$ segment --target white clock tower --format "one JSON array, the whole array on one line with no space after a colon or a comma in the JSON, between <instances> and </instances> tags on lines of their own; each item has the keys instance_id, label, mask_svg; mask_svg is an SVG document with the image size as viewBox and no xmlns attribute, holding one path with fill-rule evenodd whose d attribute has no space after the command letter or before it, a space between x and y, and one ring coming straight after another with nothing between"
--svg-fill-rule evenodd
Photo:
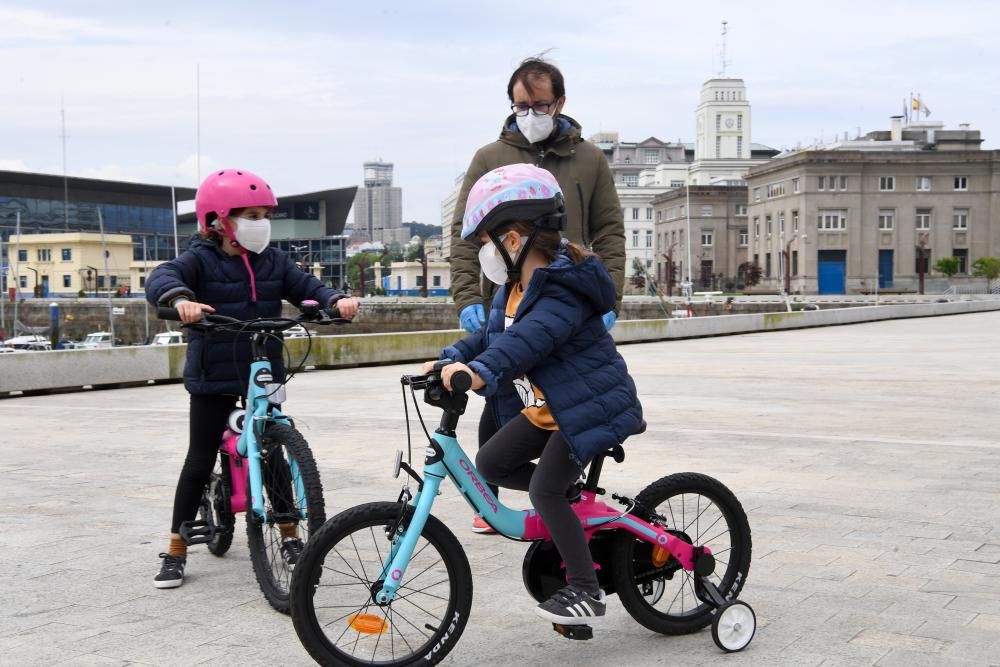
<instances>
[{"instance_id":1,"label":"white clock tower","mask_svg":"<svg viewBox=\"0 0 1000 667\"><path fill-rule=\"evenodd\" d=\"M697 133L696 140L695 161L712 160L749 160L751 156L751 109L746 97L746 88L743 79L710 79L703 84L700 103L696 112Z\"/></svg>"}]
</instances>

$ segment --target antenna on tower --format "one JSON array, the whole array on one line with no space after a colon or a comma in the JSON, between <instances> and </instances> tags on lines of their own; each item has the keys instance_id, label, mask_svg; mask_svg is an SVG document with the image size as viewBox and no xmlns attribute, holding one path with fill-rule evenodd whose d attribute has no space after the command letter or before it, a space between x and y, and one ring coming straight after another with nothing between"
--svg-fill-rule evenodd
<instances>
[{"instance_id":1,"label":"antenna on tower","mask_svg":"<svg viewBox=\"0 0 1000 667\"><path fill-rule=\"evenodd\" d=\"M722 21L722 28L721 35L722 33L721 52L721 78L726 78L726 68L728 64L726 59L727 37L727 21Z\"/></svg>"}]
</instances>

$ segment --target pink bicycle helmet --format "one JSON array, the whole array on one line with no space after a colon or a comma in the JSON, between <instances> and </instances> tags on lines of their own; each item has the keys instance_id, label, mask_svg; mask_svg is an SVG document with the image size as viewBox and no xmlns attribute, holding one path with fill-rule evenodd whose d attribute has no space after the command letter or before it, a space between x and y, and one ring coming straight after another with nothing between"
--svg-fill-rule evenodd
<instances>
[{"instance_id":1,"label":"pink bicycle helmet","mask_svg":"<svg viewBox=\"0 0 1000 667\"><path fill-rule=\"evenodd\" d=\"M497 168L483 175L472 187L468 195L461 236L463 240L473 237L484 231L490 232L506 222L523 221L531 222L540 228L562 230L565 226L565 209L562 191L554 176L548 171L530 164L516 164Z\"/></svg>"},{"instance_id":2,"label":"pink bicycle helmet","mask_svg":"<svg viewBox=\"0 0 1000 667\"><path fill-rule=\"evenodd\" d=\"M199 231L206 232L215 218L209 217L213 215L219 218L228 217L231 210L255 206L266 206L273 207L277 205L277 200L270 187L262 178L246 170L224 169L212 173L203 182L196 192L196 209Z\"/></svg>"}]
</instances>

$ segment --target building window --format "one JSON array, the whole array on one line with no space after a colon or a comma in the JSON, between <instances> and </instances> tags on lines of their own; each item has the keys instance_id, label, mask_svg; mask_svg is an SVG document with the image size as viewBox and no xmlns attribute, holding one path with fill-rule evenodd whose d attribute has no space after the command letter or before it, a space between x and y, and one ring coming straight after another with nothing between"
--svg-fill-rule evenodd
<instances>
[{"instance_id":1,"label":"building window","mask_svg":"<svg viewBox=\"0 0 1000 667\"><path fill-rule=\"evenodd\" d=\"M915 190L920 191L931 191L931 177L925 176L918 176L915 180Z\"/></svg>"},{"instance_id":2,"label":"building window","mask_svg":"<svg viewBox=\"0 0 1000 667\"><path fill-rule=\"evenodd\" d=\"M61 251L61 256L63 261L72 261L72 248L63 248Z\"/></svg>"},{"instance_id":3,"label":"building window","mask_svg":"<svg viewBox=\"0 0 1000 667\"><path fill-rule=\"evenodd\" d=\"M779 212L779 234L783 235L785 232L785 217L784 212Z\"/></svg>"},{"instance_id":4,"label":"building window","mask_svg":"<svg viewBox=\"0 0 1000 667\"><path fill-rule=\"evenodd\" d=\"M441 276L439 275L434 275L432 279L433 283L433 287L440 287L441 285Z\"/></svg>"},{"instance_id":5,"label":"building window","mask_svg":"<svg viewBox=\"0 0 1000 667\"><path fill-rule=\"evenodd\" d=\"M919 274L922 273L926 274L930 271L931 261L931 249L926 247L922 248L923 258L921 258L921 249L918 245L915 252L915 273Z\"/></svg>"},{"instance_id":6,"label":"building window","mask_svg":"<svg viewBox=\"0 0 1000 667\"><path fill-rule=\"evenodd\" d=\"M662 209L656 212L656 221L661 223L662 219L662 213L663 213Z\"/></svg>"},{"instance_id":7,"label":"building window","mask_svg":"<svg viewBox=\"0 0 1000 667\"><path fill-rule=\"evenodd\" d=\"M879 177L879 191L894 191L895 187L895 181L894 177L888 176Z\"/></svg>"},{"instance_id":8,"label":"building window","mask_svg":"<svg viewBox=\"0 0 1000 667\"><path fill-rule=\"evenodd\" d=\"M772 269L771 253L769 252L765 254L765 277L771 278Z\"/></svg>"},{"instance_id":9,"label":"building window","mask_svg":"<svg viewBox=\"0 0 1000 667\"><path fill-rule=\"evenodd\" d=\"M744 228L739 231L738 242L739 246L743 246L744 247L748 245L749 238L748 231Z\"/></svg>"},{"instance_id":10,"label":"building window","mask_svg":"<svg viewBox=\"0 0 1000 667\"><path fill-rule=\"evenodd\" d=\"M637 248L639 244L639 230L632 230L632 247Z\"/></svg>"},{"instance_id":11,"label":"building window","mask_svg":"<svg viewBox=\"0 0 1000 667\"><path fill-rule=\"evenodd\" d=\"M635 220L639 220L639 208L633 206L632 211L632 219Z\"/></svg>"},{"instance_id":12,"label":"building window","mask_svg":"<svg viewBox=\"0 0 1000 667\"><path fill-rule=\"evenodd\" d=\"M653 234L652 230L646 230L645 241L646 239L646 248L653 248Z\"/></svg>"},{"instance_id":13,"label":"building window","mask_svg":"<svg viewBox=\"0 0 1000 667\"><path fill-rule=\"evenodd\" d=\"M702 231L701 236L701 245L704 247L711 247L713 244L713 232L709 231Z\"/></svg>"},{"instance_id":14,"label":"building window","mask_svg":"<svg viewBox=\"0 0 1000 667\"><path fill-rule=\"evenodd\" d=\"M766 232L769 238L771 235L773 230L772 221L772 215L765 215L766 227Z\"/></svg>"},{"instance_id":15,"label":"building window","mask_svg":"<svg viewBox=\"0 0 1000 667\"><path fill-rule=\"evenodd\" d=\"M953 209L953 228L956 230L964 230L968 229L969 209L963 209Z\"/></svg>"},{"instance_id":16,"label":"building window","mask_svg":"<svg viewBox=\"0 0 1000 667\"><path fill-rule=\"evenodd\" d=\"M743 140L743 136L737 136L737 158L742 157Z\"/></svg>"},{"instance_id":17,"label":"building window","mask_svg":"<svg viewBox=\"0 0 1000 667\"><path fill-rule=\"evenodd\" d=\"M716 117L715 128L717 132L721 130L722 116L721 114L716 114Z\"/></svg>"},{"instance_id":18,"label":"building window","mask_svg":"<svg viewBox=\"0 0 1000 667\"><path fill-rule=\"evenodd\" d=\"M713 209L712 205L701 205L701 217L711 217L713 214Z\"/></svg>"},{"instance_id":19,"label":"building window","mask_svg":"<svg viewBox=\"0 0 1000 667\"><path fill-rule=\"evenodd\" d=\"M882 231L892 231L894 227L894 209L880 209L878 215L878 229Z\"/></svg>"},{"instance_id":20,"label":"building window","mask_svg":"<svg viewBox=\"0 0 1000 667\"><path fill-rule=\"evenodd\" d=\"M791 256L791 276L796 277L798 274L798 250L793 250Z\"/></svg>"},{"instance_id":21,"label":"building window","mask_svg":"<svg viewBox=\"0 0 1000 667\"><path fill-rule=\"evenodd\" d=\"M754 217L753 221L754 225L754 235L755 239L759 238L760 234L760 228L759 217Z\"/></svg>"},{"instance_id":22,"label":"building window","mask_svg":"<svg viewBox=\"0 0 1000 667\"><path fill-rule=\"evenodd\" d=\"M22 288L27 288L27 276L23 275L21 275L19 280L21 289Z\"/></svg>"},{"instance_id":23,"label":"building window","mask_svg":"<svg viewBox=\"0 0 1000 667\"><path fill-rule=\"evenodd\" d=\"M754 202L760 202L760 188L754 188L753 192L754 196Z\"/></svg>"},{"instance_id":24,"label":"building window","mask_svg":"<svg viewBox=\"0 0 1000 667\"><path fill-rule=\"evenodd\" d=\"M817 190L822 191L826 190L825 189L825 176L821 176L817 177Z\"/></svg>"},{"instance_id":25,"label":"building window","mask_svg":"<svg viewBox=\"0 0 1000 667\"><path fill-rule=\"evenodd\" d=\"M738 216L745 217L747 214L747 205L741 204L736 204L736 211L735 215Z\"/></svg>"},{"instance_id":26,"label":"building window","mask_svg":"<svg viewBox=\"0 0 1000 667\"><path fill-rule=\"evenodd\" d=\"M682 180L671 180L670 183L670 188L674 189L684 187L686 183Z\"/></svg>"},{"instance_id":27,"label":"building window","mask_svg":"<svg viewBox=\"0 0 1000 667\"><path fill-rule=\"evenodd\" d=\"M27 261L28 255L28 251L25 249L19 249L18 252L18 261Z\"/></svg>"},{"instance_id":28,"label":"building window","mask_svg":"<svg viewBox=\"0 0 1000 667\"><path fill-rule=\"evenodd\" d=\"M416 287L423 287L424 284L422 275L417 275L415 279L415 283Z\"/></svg>"},{"instance_id":29,"label":"building window","mask_svg":"<svg viewBox=\"0 0 1000 667\"><path fill-rule=\"evenodd\" d=\"M842 191L846 191L847 189L847 176L841 176L839 177L840 189Z\"/></svg>"},{"instance_id":30,"label":"building window","mask_svg":"<svg viewBox=\"0 0 1000 667\"><path fill-rule=\"evenodd\" d=\"M916 209L915 226L916 230L929 230L931 225L931 217L932 209Z\"/></svg>"},{"instance_id":31,"label":"building window","mask_svg":"<svg viewBox=\"0 0 1000 667\"><path fill-rule=\"evenodd\" d=\"M653 210L651 207L647 207L646 210L646 220L652 220L653 218Z\"/></svg>"},{"instance_id":32,"label":"building window","mask_svg":"<svg viewBox=\"0 0 1000 667\"><path fill-rule=\"evenodd\" d=\"M145 276L140 276L139 279L139 285L140 289L144 289L145 288L146 278Z\"/></svg>"},{"instance_id":33,"label":"building window","mask_svg":"<svg viewBox=\"0 0 1000 667\"><path fill-rule=\"evenodd\" d=\"M847 215L847 211L843 209L819 209L817 219L817 228L822 231L837 230L846 230Z\"/></svg>"},{"instance_id":34,"label":"building window","mask_svg":"<svg viewBox=\"0 0 1000 667\"><path fill-rule=\"evenodd\" d=\"M959 191L966 191L968 188L968 177L964 176L956 176L954 179L954 190Z\"/></svg>"},{"instance_id":35,"label":"building window","mask_svg":"<svg viewBox=\"0 0 1000 667\"><path fill-rule=\"evenodd\" d=\"M715 150L715 155L716 159L721 158L721 137L716 135Z\"/></svg>"},{"instance_id":36,"label":"building window","mask_svg":"<svg viewBox=\"0 0 1000 667\"><path fill-rule=\"evenodd\" d=\"M647 164L654 165L659 163L659 151L655 149L645 149L644 152L644 163Z\"/></svg>"},{"instance_id":37,"label":"building window","mask_svg":"<svg viewBox=\"0 0 1000 667\"><path fill-rule=\"evenodd\" d=\"M799 180L798 178L794 178L793 180L792 178L792 187L793 193L799 193L800 189L799 188Z\"/></svg>"},{"instance_id":38,"label":"building window","mask_svg":"<svg viewBox=\"0 0 1000 667\"><path fill-rule=\"evenodd\" d=\"M72 276L68 274L64 274L62 277L62 283L64 288L70 288L71 284Z\"/></svg>"},{"instance_id":39,"label":"building window","mask_svg":"<svg viewBox=\"0 0 1000 667\"><path fill-rule=\"evenodd\" d=\"M953 249L952 256L959 260L959 274L968 274L968 249Z\"/></svg>"},{"instance_id":40,"label":"building window","mask_svg":"<svg viewBox=\"0 0 1000 667\"><path fill-rule=\"evenodd\" d=\"M623 176L624 184L628 187L634 187L638 186L638 181L639 179L638 174L627 174Z\"/></svg>"},{"instance_id":41,"label":"building window","mask_svg":"<svg viewBox=\"0 0 1000 667\"><path fill-rule=\"evenodd\" d=\"M799 230L799 218L798 211L792 211L792 232L796 234Z\"/></svg>"},{"instance_id":42,"label":"building window","mask_svg":"<svg viewBox=\"0 0 1000 667\"><path fill-rule=\"evenodd\" d=\"M37 261L40 262L51 262L51 249L37 249L36 251Z\"/></svg>"},{"instance_id":43,"label":"building window","mask_svg":"<svg viewBox=\"0 0 1000 667\"><path fill-rule=\"evenodd\" d=\"M742 126L743 116L742 114L738 114L737 117L737 128L738 130L742 130Z\"/></svg>"}]
</instances>

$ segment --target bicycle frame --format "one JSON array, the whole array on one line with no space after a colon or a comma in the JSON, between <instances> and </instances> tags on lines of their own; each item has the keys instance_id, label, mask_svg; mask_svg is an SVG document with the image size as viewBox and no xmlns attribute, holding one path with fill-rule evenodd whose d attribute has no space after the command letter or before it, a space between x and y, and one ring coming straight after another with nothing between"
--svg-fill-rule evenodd
<instances>
[{"instance_id":1,"label":"bicycle frame","mask_svg":"<svg viewBox=\"0 0 1000 667\"><path fill-rule=\"evenodd\" d=\"M503 505L489 489L449 428L445 426L446 414L439 429L433 435L426 452L423 483L410 503L415 509L402 538L393 544L383 565L383 574L388 574L375 599L381 605L392 601L401 585L409 562L443 480L449 478L477 513L502 535L520 541L550 540L550 534L535 509L515 510ZM580 519L588 538L600 530L624 529L663 550L663 561L669 555L674 557L684 569L700 574L701 566L715 568L710 549L692 545L664 530L597 500L593 493L585 492L572 507Z\"/></svg>"}]
</instances>

